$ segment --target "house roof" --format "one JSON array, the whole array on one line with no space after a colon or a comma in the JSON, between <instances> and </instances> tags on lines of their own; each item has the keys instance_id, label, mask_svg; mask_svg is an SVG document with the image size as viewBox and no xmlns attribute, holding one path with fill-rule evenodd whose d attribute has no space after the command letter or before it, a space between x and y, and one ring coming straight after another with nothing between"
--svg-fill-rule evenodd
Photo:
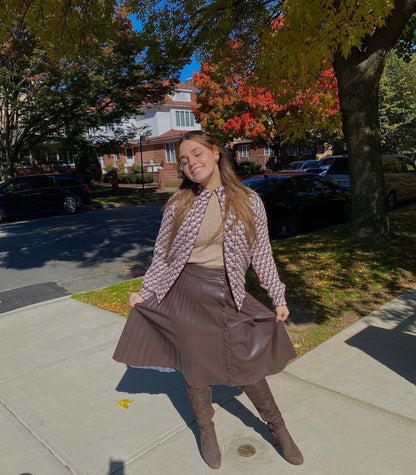
<instances>
[{"instance_id":1,"label":"house roof","mask_svg":"<svg viewBox=\"0 0 416 475\"><path fill-rule=\"evenodd\" d=\"M191 101L178 101L173 99L170 95L166 95L164 99L164 105L170 105L190 107L195 107L198 105L196 99L195 89L192 87L182 82L178 82L175 86L174 91L171 92L174 94L177 92L191 92Z\"/></svg>"},{"instance_id":2,"label":"house roof","mask_svg":"<svg viewBox=\"0 0 416 475\"><path fill-rule=\"evenodd\" d=\"M158 136L153 136L148 138L148 142L161 141L165 141L163 140L174 138L178 138L178 139L188 132L190 131L186 130L180 130L170 129L170 130Z\"/></svg>"},{"instance_id":3,"label":"house roof","mask_svg":"<svg viewBox=\"0 0 416 475\"><path fill-rule=\"evenodd\" d=\"M182 90L194 91L194 88L182 82L179 82L175 85L175 89Z\"/></svg>"}]
</instances>

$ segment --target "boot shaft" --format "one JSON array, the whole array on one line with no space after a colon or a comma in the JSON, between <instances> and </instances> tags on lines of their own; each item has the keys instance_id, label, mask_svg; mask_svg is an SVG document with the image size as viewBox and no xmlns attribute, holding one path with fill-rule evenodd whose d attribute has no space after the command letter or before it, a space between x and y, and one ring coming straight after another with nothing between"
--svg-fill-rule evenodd
<instances>
[{"instance_id":1,"label":"boot shaft","mask_svg":"<svg viewBox=\"0 0 416 475\"><path fill-rule=\"evenodd\" d=\"M200 388L193 388L186 384L187 393L192 407L194 411L196 422L198 423L199 427L203 429L212 425L212 418L215 412L212 406L212 386L207 386Z\"/></svg>"},{"instance_id":2,"label":"boot shaft","mask_svg":"<svg viewBox=\"0 0 416 475\"><path fill-rule=\"evenodd\" d=\"M262 380L255 384L243 386L244 391L258 411L260 416L264 422L278 422L282 417L269 386L265 378L262 379Z\"/></svg>"}]
</instances>

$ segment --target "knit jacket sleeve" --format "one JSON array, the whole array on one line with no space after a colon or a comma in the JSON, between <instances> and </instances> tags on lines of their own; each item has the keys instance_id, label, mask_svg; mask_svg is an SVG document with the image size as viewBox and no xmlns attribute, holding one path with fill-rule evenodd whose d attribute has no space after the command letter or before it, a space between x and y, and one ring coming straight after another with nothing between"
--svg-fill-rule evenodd
<instances>
[{"instance_id":1,"label":"knit jacket sleeve","mask_svg":"<svg viewBox=\"0 0 416 475\"><path fill-rule=\"evenodd\" d=\"M273 256L269 236L267 218L263 203L258 195L253 193L251 198L257 232L257 243L251 247L251 263L259 279L261 286L265 289L272 300L274 306L281 306L286 304L285 295L285 285L280 280Z\"/></svg>"},{"instance_id":2,"label":"knit jacket sleeve","mask_svg":"<svg viewBox=\"0 0 416 475\"><path fill-rule=\"evenodd\" d=\"M153 256L151 264L145 274L139 294L146 300L152 296L152 294L156 292L160 282L161 276L163 276L167 267L167 262L166 255L168 242L171 232L174 214L176 207L175 203L174 203L165 208L163 215L161 224L155 243Z\"/></svg>"}]
</instances>

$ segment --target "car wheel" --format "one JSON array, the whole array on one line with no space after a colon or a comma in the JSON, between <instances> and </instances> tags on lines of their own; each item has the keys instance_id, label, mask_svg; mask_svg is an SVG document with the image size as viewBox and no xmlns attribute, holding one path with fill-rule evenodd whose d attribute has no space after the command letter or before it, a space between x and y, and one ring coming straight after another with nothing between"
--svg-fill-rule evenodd
<instances>
[{"instance_id":1,"label":"car wheel","mask_svg":"<svg viewBox=\"0 0 416 475\"><path fill-rule=\"evenodd\" d=\"M387 200L387 207L388 211L390 211L394 209L396 207L397 203L397 196L395 191L391 191L388 195Z\"/></svg>"},{"instance_id":2,"label":"car wheel","mask_svg":"<svg viewBox=\"0 0 416 475\"><path fill-rule=\"evenodd\" d=\"M294 215L292 215L287 218L275 224L272 229L272 235L280 239L283 239L295 236L299 234L301 226L300 225L300 221L298 217Z\"/></svg>"},{"instance_id":3,"label":"car wheel","mask_svg":"<svg viewBox=\"0 0 416 475\"><path fill-rule=\"evenodd\" d=\"M69 197L65 197L63 205L64 209L65 214L73 214L77 212L79 206L78 203L77 199L71 196L67 196Z\"/></svg>"}]
</instances>

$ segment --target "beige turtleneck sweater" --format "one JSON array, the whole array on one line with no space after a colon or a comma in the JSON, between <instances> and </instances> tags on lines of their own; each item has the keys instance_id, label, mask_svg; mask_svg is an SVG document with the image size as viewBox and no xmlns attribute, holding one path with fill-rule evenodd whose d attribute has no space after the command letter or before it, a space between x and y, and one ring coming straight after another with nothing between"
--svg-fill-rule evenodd
<instances>
[{"instance_id":1,"label":"beige turtleneck sweater","mask_svg":"<svg viewBox=\"0 0 416 475\"><path fill-rule=\"evenodd\" d=\"M214 268L220 267L224 267L223 250L223 232L222 230L217 234L218 229L222 226L222 215L217 195L214 192L208 203L204 217L192 252L188 262Z\"/></svg>"}]
</instances>

